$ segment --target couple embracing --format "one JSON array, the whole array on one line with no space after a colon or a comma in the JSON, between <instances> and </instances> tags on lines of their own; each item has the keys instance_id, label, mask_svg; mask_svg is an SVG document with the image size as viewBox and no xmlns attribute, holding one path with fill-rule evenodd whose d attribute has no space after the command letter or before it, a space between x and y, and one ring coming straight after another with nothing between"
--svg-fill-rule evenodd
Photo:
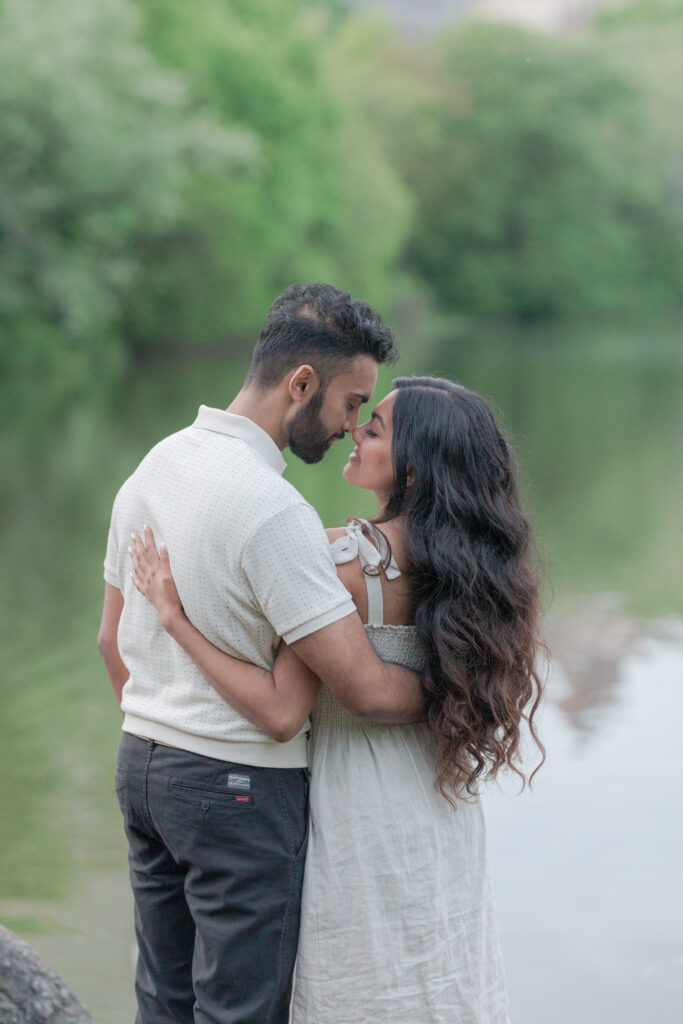
<instances>
[{"instance_id":1,"label":"couple embracing","mask_svg":"<svg viewBox=\"0 0 683 1024\"><path fill-rule=\"evenodd\" d=\"M393 334L371 308L327 284L291 286L271 307L243 387L225 411L201 406L195 423L154 446L119 492L114 505L105 564L105 599L98 643L125 716L116 781L128 842L139 953L136 978L139 1024L287 1024L350 1024L507 1024L508 1012L477 787L505 765L518 772L520 726L537 706L537 583L529 558L529 524L520 506L512 458L484 398L446 379L401 377L360 426L358 413L374 392L378 366L395 358ZM283 478L282 448L313 464L349 432L356 444L343 471L348 482L376 493L380 514L325 532L316 511Z\"/></svg>"}]
</instances>

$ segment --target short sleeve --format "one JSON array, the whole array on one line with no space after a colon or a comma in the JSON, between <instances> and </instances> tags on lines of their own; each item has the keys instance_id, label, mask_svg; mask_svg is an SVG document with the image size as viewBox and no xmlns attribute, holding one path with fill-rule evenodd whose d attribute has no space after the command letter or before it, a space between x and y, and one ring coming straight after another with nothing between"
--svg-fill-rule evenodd
<instances>
[{"instance_id":1,"label":"short sleeve","mask_svg":"<svg viewBox=\"0 0 683 1024\"><path fill-rule=\"evenodd\" d=\"M119 577L119 543L116 526L117 516L117 504L115 502L112 514L104 563L104 578L106 582L120 589L122 589Z\"/></svg>"},{"instance_id":2,"label":"short sleeve","mask_svg":"<svg viewBox=\"0 0 683 1024\"><path fill-rule=\"evenodd\" d=\"M261 611L279 636L290 644L356 611L350 595L338 578L327 538L318 515L311 506L299 504L276 513L254 531L248 541L243 554L242 565Z\"/></svg>"}]
</instances>

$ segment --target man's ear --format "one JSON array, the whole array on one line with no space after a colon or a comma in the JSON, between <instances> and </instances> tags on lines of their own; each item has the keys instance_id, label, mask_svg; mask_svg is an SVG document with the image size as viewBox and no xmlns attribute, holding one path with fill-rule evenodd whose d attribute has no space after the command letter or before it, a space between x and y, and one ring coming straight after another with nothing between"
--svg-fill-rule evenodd
<instances>
[{"instance_id":1,"label":"man's ear","mask_svg":"<svg viewBox=\"0 0 683 1024\"><path fill-rule=\"evenodd\" d=\"M320 379L313 367L308 364L301 365L290 375L288 383L288 392L291 400L299 404L307 402L310 398L318 389L320 385Z\"/></svg>"}]
</instances>

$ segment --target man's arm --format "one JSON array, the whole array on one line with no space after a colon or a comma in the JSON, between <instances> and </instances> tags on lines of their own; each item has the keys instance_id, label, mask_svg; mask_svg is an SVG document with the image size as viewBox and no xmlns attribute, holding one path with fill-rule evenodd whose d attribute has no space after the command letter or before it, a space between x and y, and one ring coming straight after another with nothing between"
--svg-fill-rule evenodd
<instances>
[{"instance_id":1,"label":"man's arm","mask_svg":"<svg viewBox=\"0 0 683 1024\"><path fill-rule=\"evenodd\" d=\"M358 614L353 609L353 592L339 579L319 517L310 506L302 505L285 509L273 515L254 531L242 554L242 566L251 584L256 605L296 656L329 688L343 705L353 713L391 724L419 721L424 718L423 698L418 675L405 668L381 660L370 643ZM359 586L364 586L362 571L358 565Z\"/></svg>"},{"instance_id":2,"label":"man's arm","mask_svg":"<svg viewBox=\"0 0 683 1024\"><path fill-rule=\"evenodd\" d=\"M355 714L389 724L403 724L424 720L424 698L418 674L404 667L381 660L370 643L358 614L354 613L292 643L291 649L318 677L347 709Z\"/></svg>"},{"instance_id":3,"label":"man's arm","mask_svg":"<svg viewBox=\"0 0 683 1024\"><path fill-rule=\"evenodd\" d=\"M124 601L121 591L109 583L105 583L104 601L101 622L98 634L98 649L105 662L106 669L119 705L121 704L121 695L123 687L129 676L129 673L119 654L117 639L118 627Z\"/></svg>"}]
</instances>

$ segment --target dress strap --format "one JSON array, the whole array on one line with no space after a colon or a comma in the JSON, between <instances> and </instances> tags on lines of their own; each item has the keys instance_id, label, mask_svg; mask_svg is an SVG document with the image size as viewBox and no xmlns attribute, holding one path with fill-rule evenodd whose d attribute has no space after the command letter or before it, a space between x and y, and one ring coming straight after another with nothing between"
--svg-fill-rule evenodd
<instances>
[{"instance_id":1,"label":"dress strap","mask_svg":"<svg viewBox=\"0 0 683 1024\"><path fill-rule=\"evenodd\" d=\"M383 625L383 597L381 579L382 574L386 575L387 579L392 580L402 575L394 559L391 557L383 570L382 565L389 553L385 540L376 528L365 520L353 519L348 523L344 536L332 543L331 549L335 563L342 564L351 561L357 557L363 570L369 567L369 572L363 571L368 599L368 625L374 626ZM368 538L373 537L376 543Z\"/></svg>"},{"instance_id":2,"label":"dress strap","mask_svg":"<svg viewBox=\"0 0 683 1024\"><path fill-rule=\"evenodd\" d=\"M383 597L381 581L381 576L378 574L371 575L363 571L366 586L368 602L368 625L373 626L383 625Z\"/></svg>"},{"instance_id":3,"label":"dress strap","mask_svg":"<svg viewBox=\"0 0 683 1024\"><path fill-rule=\"evenodd\" d=\"M359 557L362 568L366 587L368 602L368 625L373 626L383 625L383 596L381 580L383 551L386 546L386 541L378 530L365 519L357 519L361 541L359 547ZM369 534L370 539L366 536L364 530ZM371 571L365 571L367 566Z\"/></svg>"}]
</instances>

